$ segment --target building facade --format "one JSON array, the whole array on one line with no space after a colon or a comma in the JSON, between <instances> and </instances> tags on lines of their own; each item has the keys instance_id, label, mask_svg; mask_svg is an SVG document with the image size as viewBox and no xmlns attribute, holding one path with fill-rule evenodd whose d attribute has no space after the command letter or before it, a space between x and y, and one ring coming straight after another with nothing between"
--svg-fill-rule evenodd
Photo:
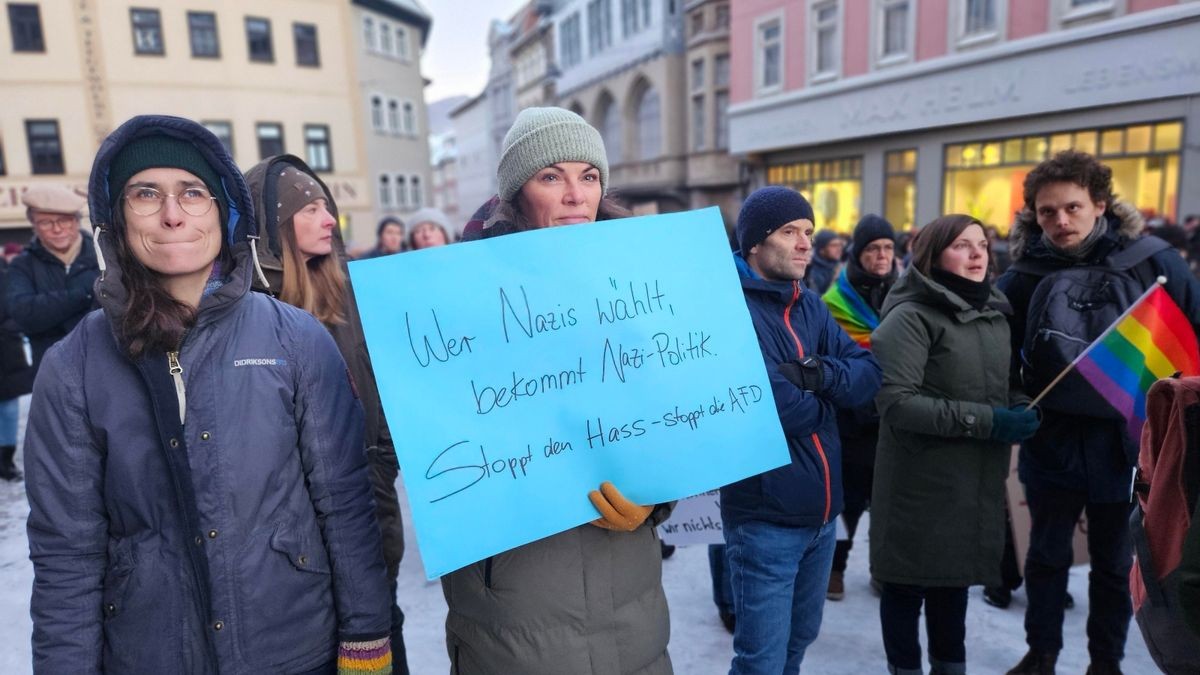
<instances>
[{"instance_id":1,"label":"building facade","mask_svg":"<svg viewBox=\"0 0 1200 675\"><path fill-rule=\"evenodd\" d=\"M819 226L849 231L863 212L882 213L900 229L927 223L943 213L963 212L1006 231L1022 203L1021 184L1027 171L1058 150L1073 148L1092 153L1113 168L1117 193L1147 214L1177 221L1185 214L1200 212L1200 51L1200 3L1174 0L808 0L740 0L732 5L731 151L744 156L751 185L782 184L804 191L814 203Z\"/></svg>"},{"instance_id":2,"label":"building facade","mask_svg":"<svg viewBox=\"0 0 1200 675\"><path fill-rule=\"evenodd\" d=\"M464 225L477 208L497 193L497 183L496 173L499 159L495 149L485 91L462 104L450 113L455 139L455 157L453 170L455 174L460 226Z\"/></svg>"},{"instance_id":3,"label":"building facade","mask_svg":"<svg viewBox=\"0 0 1200 675\"><path fill-rule=\"evenodd\" d=\"M40 0L7 3L0 19L0 88L6 101L0 113L0 239L26 241L31 235L19 197L31 185L42 182L62 182L84 192L94 153L105 136L126 119L144 113L174 114L200 120L228 146L236 162L246 170L266 156L287 152L304 158L323 176L341 210L347 240L371 241L377 214L367 150L367 107L358 88L357 36L361 26L350 3L328 0L298 3L287 0L262 0L248 7L229 2L188 5L150 0L131 7L93 0ZM427 156L413 172L428 176Z\"/></svg>"},{"instance_id":4,"label":"building facade","mask_svg":"<svg viewBox=\"0 0 1200 675\"><path fill-rule=\"evenodd\" d=\"M556 0L533 0L513 18L514 29L509 47L512 66L517 110L547 105L555 101L555 84L558 71L554 56L553 22L550 18L556 5Z\"/></svg>"},{"instance_id":5,"label":"building facade","mask_svg":"<svg viewBox=\"0 0 1200 675\"><path fill-rule=\"evenodd\" d=\"M687 165L686 170L689 207L694 209L715 205L720 207L727 224L735 223L742 197L740 163L729 151L729 117L731 77L730 30L730 0L691 0L685 4L686 58L686 80L688 109L686 143Z\"/></svg>"},{"instance_id":6,"label":"building facade","mask_svg":"<svg viewBox=\"0 0 1200 675\"><path fill-rule=\"evenodd\" d=\"M364 151L373 207L369 227L358 228L353 239L361 247L374 243L375 224L385 216L397 216L402 219L430 203L432 193L428 117L424 95L425 81L421 71L421 55L431 27L431 19L424 9L409 0L353 0L354 56L357 68L357 100L363 104L359 110L365 137Z\"/></svg>"},{"instance_id":7,"label":"building facade","mask_svg":"<svg viewBox=\"0 0 1200 675\"><path fill-rule=\"evenodd\" d=\"M684 65L683 3L677 0L569 0L556 6L552 18L558 73L556 85L557 104L577 112L599 130L605 141L610 167L610 184L615 194L639 214L684 210L692 204L687 189L687 125L681 122L686 119L687 105Z\"/></svg>"}]
</instances>

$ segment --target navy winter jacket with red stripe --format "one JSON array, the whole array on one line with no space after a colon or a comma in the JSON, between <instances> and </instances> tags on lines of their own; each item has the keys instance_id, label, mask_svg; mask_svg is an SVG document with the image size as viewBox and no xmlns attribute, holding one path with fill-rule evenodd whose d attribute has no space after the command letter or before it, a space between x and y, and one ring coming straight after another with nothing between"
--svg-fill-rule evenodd
<instances>
[{"instance_id":1,"label":"navy winter jacket with red stripe","mask_svg":"<svg viewBox=\"0 0 1200 675\"><path fill-rule=\"evenodd\" d=\"M754 273L740 256L735 256L746 301L764 358L780 420L792 456L789 464L726 486L721 491L722 519L730 523L748 520L761 520L787 526L817 526L833 520L842 510L841 451L836 416L836 408L857 408L872 402L881 384L881 369L871 353L857 345L834 320L819 295L806 289L802 282L768 282ZM820 393L805 391L785 378L778 365L804 357L817 356L825 366Z\"/></svg>"}]
</instances>

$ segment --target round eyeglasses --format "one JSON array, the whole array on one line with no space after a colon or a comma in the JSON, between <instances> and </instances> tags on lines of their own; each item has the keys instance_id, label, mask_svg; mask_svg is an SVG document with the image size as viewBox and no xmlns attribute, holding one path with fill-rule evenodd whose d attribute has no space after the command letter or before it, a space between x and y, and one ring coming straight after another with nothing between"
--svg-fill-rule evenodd
<instances>
[{"instance_id":1,"label":"round eyeglasses","mask_svg":"<svg viewBox=\"0 0 1200 675\"><path fill-rule=\"evenodd\" d=\"M149 187L137 187L129 189L125 194L124 198L134 213L141 216L150 216L159 213L168 197L175 197L180 208L190 216L202 216L207 214L211 209L216 198L211 195L207 189L200 187L187 187L177 194L165 193L157 189Z\"/></svg>"}]
</instances>

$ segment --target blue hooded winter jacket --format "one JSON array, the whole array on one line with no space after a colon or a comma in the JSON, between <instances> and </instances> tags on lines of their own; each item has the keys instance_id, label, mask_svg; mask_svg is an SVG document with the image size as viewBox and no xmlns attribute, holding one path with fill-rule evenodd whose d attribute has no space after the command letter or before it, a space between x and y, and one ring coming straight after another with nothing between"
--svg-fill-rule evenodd
<instances>
[{"instance_id":1,"label":"blue hooded winter jacket","mask_svg":"<svg viewBox=\"0 0 1200 675\"><path fill-rule=\"evenodd\" d=\"M47 352L35 385L25 448L29 514L28 535L35 576L32 599L34 672L38 673L298 673L332 669L340 640L370 640L388 636L390 624L388 589L362 446L363 415L332 337L310 314L249 290L253 267L247 238L254 235L253 208L242 177L212 135L193 122L177 118L141 117L126 123L106 140L95 159L90 188L90 211L98 229L97 244L109 263L95 286L102 309L89 313L74 331ZM168 133L191 141L219 171L230 207L224 230L235 263L224 285L201 301L196 321L178 350L185 392L179 397L164 353L149 353L133 361L118 344L117 331L127 296L113 252L112 197L107 192L107 169L116 153L133 138L146 133Z\"/></svg>"},{"instance_id":2,"label":"blue hooded winter jacket","mask_svg":"<svg viewBox=\"0 0 1200 675\"><path fill-rule=\"evenodd\" d=\"M755 327L792 463L721 488L722 520L732 523L747 520L761 520L787 526L817 526L828 522L842 511L841 451L836 419L836 408L858 408L872 402L881 384L881 369L871 353L857 345L833 319L822 299L799 281L783 282L766 281L757 275L740 256L735 256L747 305ZM805 391L785 378L777 366L806 356L817 356L824 365L824 379L820 393Z\"/></svg>"}]
</instances>

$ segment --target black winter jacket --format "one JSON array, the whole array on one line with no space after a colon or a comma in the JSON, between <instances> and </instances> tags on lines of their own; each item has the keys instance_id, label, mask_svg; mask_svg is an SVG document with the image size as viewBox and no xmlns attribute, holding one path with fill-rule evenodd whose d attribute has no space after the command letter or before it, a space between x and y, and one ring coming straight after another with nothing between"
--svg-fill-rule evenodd
<instances>
[{"instance_id":1,"label":"black winter jacket","mask_svg":"<svg viewBox=\"0 0 1200 675\"><path fill-rule=\"evenodd\" d=\"M1099 503L1129 502L1131 496L1132 472L1138 458L1138 446L1126 437L1124 421L1109 418L1076 416L1057 411L1042 405L1043 420L1035 435L1020 445L1019 476L1024 484L1045 489L1064 489L1087 493L1089 501ZM1155 275L1167 276L1165 289L1188 318L1194 329L1200 326L1200 288L1183 259L1173 248L1152 255L1148 261ZM1010 320L1014 376L1021 371L1020 357L1026 336L1029 305L1035 289L1044 277L1010 268L995 283L1009 299L1013 310ZM1141 215L1129 204L1117 201L1106 214L1111 229L1098 242L1083 265L1096 265L1140 236L1144 225ZM1050 262L1067 268L1070 264L1057 257L1041 240L1042 232L1033 213L1026 210L1019 214L1011 247L1014 263L1025 259ZM1040 392L1025 391L1031 398Z\"/></svg>"},{"instance_id":2,"label":"black winter jacket","mask_svg":"<svg viewBox=\"0 0 1200 675\"><path fill-rule=\"evenodd\" d=\"M11 262L6 291L8 313L30 340L34 369L38 367L45 352L53 344L67 335L94 306L93 285L99 274L93 238L84 232L79 254L69 267L47 250L36 237L27 248Z\"/></svg>"}]
</instances>

